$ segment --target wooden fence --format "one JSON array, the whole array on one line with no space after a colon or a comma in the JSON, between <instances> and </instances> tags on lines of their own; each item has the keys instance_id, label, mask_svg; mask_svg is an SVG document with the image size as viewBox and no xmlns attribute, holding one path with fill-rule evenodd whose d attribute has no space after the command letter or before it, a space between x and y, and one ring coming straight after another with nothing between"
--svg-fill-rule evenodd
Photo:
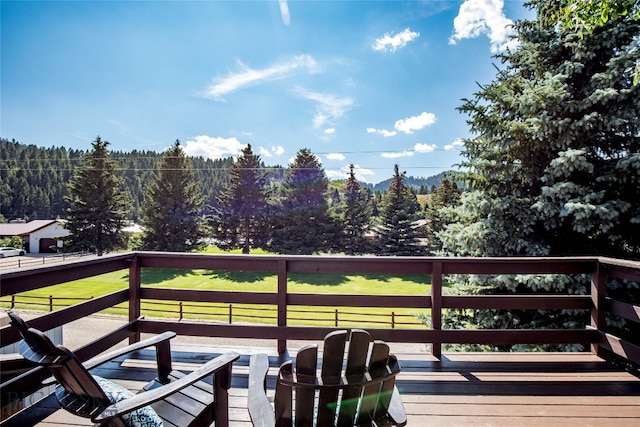
<instances>
[{"instance_id":1,"label":"wooden fence","mask_svg":"<svg viewBox=\"0 0 640 427\"><path fill-rule=\"evenodd\" d=\"M277 307L248 307L238 304L200 304L181 301L165 301L161 303L153 301L144 301L141 307L145 315L170 319L175 318L180 321L188 319L211 320L230 324L241 323L275 324L277 320ZM291 325L300 322L311 323L317 326L350 327L357 325L367 325L375 327L388 327L393 328L410 326L415 327L423 324L415 315L397 313L393 310L389 313L372 313L348 311L337 308L332 310L296 309L287 310L289 314L288 321ZM38 311L45 311L52 312L57 309L69 307L77 303L90 300L94 298L77 298L48 296L12 295L8 297L0 298L0 306L10 309L23 308ZM124 315L128 314L128 309L125 305L112 307Z\"/></svg>"}]
</instances>

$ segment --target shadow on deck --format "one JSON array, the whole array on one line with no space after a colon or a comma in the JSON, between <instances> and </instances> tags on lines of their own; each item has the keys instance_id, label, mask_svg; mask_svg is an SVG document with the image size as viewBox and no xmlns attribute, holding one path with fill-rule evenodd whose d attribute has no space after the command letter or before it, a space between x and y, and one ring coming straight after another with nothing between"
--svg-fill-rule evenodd
<instances>
[{"instance_id":1,"label":"shadow on deck","mask_svg":"<svg viewBox=\"0 0 640 427\"><path fill-rule=\"evenodd\" d=\"M637 426L640 419L640 378L615 367L590 353L447 353L439 360L425 352L396 352L403 370L398 379L398 385L407 411L409 426L519 426ZM230 417L232 426L250 426L250 421L246 405L249 355L258 352L269 353L271 367L268 382L269 389L273 390L277 368L283 360L274 348L234 347L212 347L178 344L173 347L174 369L190 370L221 353L233 350L243 355L234 365L232 385L230 392ZM110 378L132 390L137 390L155 375L155 355L153 350L145 350L119 359L94 370L94 374ZM49 395L35 405L2 423L6 427L73 425L92 425L89 420L73 416L59 409L54 397Z\"/></svg>"}]
</instances>

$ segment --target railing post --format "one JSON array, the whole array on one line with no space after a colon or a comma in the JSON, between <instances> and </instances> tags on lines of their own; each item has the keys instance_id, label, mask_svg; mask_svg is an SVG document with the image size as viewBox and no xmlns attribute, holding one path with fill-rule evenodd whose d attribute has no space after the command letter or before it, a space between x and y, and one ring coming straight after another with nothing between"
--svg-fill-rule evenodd
<instances>
[{"instance_id":1,"label":"railing post","mask_svg":"<svg viewBox=\"0 0 640 427\"><path fill-rule=\"evenodd\" d=\"M286 259L280 259L278 262L278 285L277 306L278 310L277 321L278 327L286 328L287 324L287 263ZM279 354L284 355L287 350L287 343L286 339L278 339L277 345Z\"/></svg>"},{"instance_id":2,"label":"railing post","mask_svg":"<svg viewBox=\"0 0 640 427\"><path fill-rule=\"evenodd\" d=\"M131 322L139 318L141 314L141 303L140 299L141 295L141 267L138 259L138 255L134 255L130 263L129 268L129 321ZM140 333L137 332L129 337L129 343L132 344L140 341Z\"/></svg>"},{"instance_id":3,"label":"railing post","mask_svg":"<svg viewBox=\"0 0 640 427\"><path fill-rule=\"evenodd\" d=\"M606 274L600 262L597 262L594 270L591 274L591 298L592 302L591 315L591 327L592 327L599 332L604 333L606 322L605 318L606 314L605 310L606 294ZM591 343L591 352L599 356L602 356L602 349L598 343Z\"/></svg>"},{"instance_id":4,"label":"railing post","mask_svg":"<svg viewBox=\"0 0 640 427\"><path fill-rule=\"evenodd\" d=\"M442 328L442 261L434 261L432 266L431 287L431 323L433 331L440 331ZM440 339L435 339L432 343L432 355L438 358L441 358L442 348L442 344Z\"/></svg>"}]
</instances>

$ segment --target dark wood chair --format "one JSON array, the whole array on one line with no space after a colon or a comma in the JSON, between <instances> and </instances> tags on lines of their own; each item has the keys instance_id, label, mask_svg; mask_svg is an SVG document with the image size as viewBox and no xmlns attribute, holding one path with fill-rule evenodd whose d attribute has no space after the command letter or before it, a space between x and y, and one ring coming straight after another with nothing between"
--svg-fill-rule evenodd
<instances>
[{"instance_id":1,"label":"dark wood chair","mask_svg":"<svg viewBox=\"0 0 640 427\"><path fill-rule=\"evenodd\" d=\"M276 380L274 406L270 404L266 391L266 377L269 367L268 357L263 354L252 355L250 361L248 400L249 413L254 426L359 426L406 425L406 414L394 379L401 369L395 356L389 353L389 347L384 341L372 341L368 332L356 329L351 331L341 330L330 333L324 339L323 355L318 376L318 345L312 345L302 348L296 356L295 363L288 361L281 365Z\"/></svg>"},{"instance_id":2,"label":"dark wood chair","mask_svg":"<svg viewBox=\"0 0 640 427\"><path fill-rule=\"evenodd\" d=\"M216 426L228 426L228 391L230 387L232 364L240 355L232 352L220 355L189 374L172 370L170 341L176 334L172 332L167 332L81 363L74 353L63 346L53 344L50 339L39 330L32 328L14 312L8 311L12 323L19 331L23 338L18 349L24 358L38 365L46 367L60 385L56 388L56 397L62 408L76 415L87 418L101 425L122 427L144 420L145 425L153 425L153 421L162 421L164 426L208 426L215 421ZM114 383L90 374L89 370L123 355L155 345L158 377L145 386L141 392L134 394ZM200 380L213 375L213 385Z\"/></svg>"}]
</instances>

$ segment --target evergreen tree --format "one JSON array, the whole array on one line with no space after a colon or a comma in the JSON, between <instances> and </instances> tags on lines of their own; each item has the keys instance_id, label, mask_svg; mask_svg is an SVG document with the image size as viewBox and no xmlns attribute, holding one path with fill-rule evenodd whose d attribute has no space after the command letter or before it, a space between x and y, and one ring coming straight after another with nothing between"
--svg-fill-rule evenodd
<instances>
[{"instance_id":1,"label":"evergreen tree","mask_svg":"<svg viewBox=\"0 0 640 427\"><path fill-rule=\"evenodd\" d=\"M562 22L570 28L575 30L581 35L585 33L591 33L607 23L611 20L615 20L627 16L634 21L640 21L640 0L561 0L562 7L560 14ZM629 68L632 72L634 85L640 84L640 58L636 58L635 62L635 66Z\"/></svg>"},{"instance_id":2,"label":"evergreen tree","mask_svg":"<svg viewBox=\"0 0 640 427\"><path fill-rule=\"evenodd\" d=\"M336 230L335 224L328 215L328 205L326 194L328 183L325 173L318 158L307 148L299 150L290 166L282 187L282 199L277 213L273 220L270 243L270 248L273 252L288 254L311 254L326 251L335 245Z\"/></svg>"},{"instance_id":3,"label":"evergreen tree","mask_svg":"<svg viewBox=\"0 0 640 427\"><path fill-rule=\"evenodd\" d=\"M406 172L400 173L397 163L394 168L394 174L388 191L383 197L380 215L381 222L376 231L378 239L378 245L377 254L382 255L395 255L399 256L420 255L425 251L418 240L424 235L423 226L419 225L420 215L420 208L416 196L405 183Z\"/></svg>"},{"instance_id":4,"label":"evergreen tree","mask_svg":"<svg viewBox=\"0 0 640 427\"><path fill-rule=\"evenodd\" d=\"M129 194L121 190L124 180L117 176L118 170L115 163L110 157L107 148L109 142L103 140L98 136L92 145L93 149L84 156L83 164L75 170L75 174L68 184L69 195L65 199L69 205L65 227L70 231L71 235L65 238L65 249L74 251L83 250L95 251L100 256L106 251L124 247L126 240L126 235L122 230L126 224L127 207L130 201Z\"/></svg>"},{"instance_id":5,"label":"evergreen tree","mask_svg":"<svg viewBox=\"0 0 640 427\"><path fill-rule=\"evenodd\" d=\"M185 155L178 139L173 145L164 153L157 173L155 173L152 181L146 188L144 202L142 208L142 219L141 224L144 229L143 246L146 250L184 252L203 248L205 244L203 239L207 236L206 226L202 213L204 199L199 186L194 180L194 174L190 160Z\"/></svg>"},{"instance_id":6,"label":"evergreen tree","mask_svg":"<svg viewBox=\"0 0 640 427\"><path fill-rule=\"evenodd\" d=\"M354 165L349 165L350 171L347 181L340 219L342 228L341 248L347 255L362 254L370 252L371 245L368 239L367 234L370 228L372 212L372 198L370 192L359 184L355 176Z\"/></svg>"},{"instance_id":7,"label":"evergreen tree","mask_svg":"<svg viewBox=\"0 0 640 427\"><path fill-rule=\"evenodd\" d=\"M466 176L472 192L465 193L461 206L450 211L451 223L441 235L445 254L461 256L527 256L596 254L635 258L640 256L640 97L640 87L634 86L629 71L637 59L640 23L626 16L610 20L588 34L579 34L559 21L558 2L541 0L528 3L537 8L537 20L519 22L516 27L520 48L500 56L505 65L492 83L482 87L472 100L466 100L460 109L470 115L471 131L478 136L465 141L463 165L470 171ZM450 313L450 327L469 322L483 328L518 327L581 327L588 319L588 313L575 314L570 312L477 310ZM585 293L588 277L522 276L474 277L459 284L460 291L481 294L506 292Z\"/></svg>"},{"instance_id":8,"label":"evergreen tree","mask_svg":"<svg viewBox=\"0 0 640 427\"><path fill-rule=\"evenodd\" d=\"M454 207L458 205L460 200L461 194L455 182L452 181L447 178L443 178L439 188L434 189L425 206L424 212L426 221L426 231L427 251L431 254L436 255L442 249L442 245L437 234L445 229L446 223L442 209L449 207Z\"/></svg>"},{"instance_id":9,"label":"evergreen tree","mask_svg":"<svg viewBox=\"0 0 640 427\"><path fill-rule=\"evenodd\" d=\"M230 185L222 191L218 198L218 204L214 221L214 232L218 241L218 246L224 249L229 249L242 247L243 253L248 254L252 246L256 247L255 241L261 241L265 230L263 229L264 219L267 209L266 175L261 165L260 156L253 154L251 145L247 145L231 168L230 173Z\"/></svg>"}]
</instances>

